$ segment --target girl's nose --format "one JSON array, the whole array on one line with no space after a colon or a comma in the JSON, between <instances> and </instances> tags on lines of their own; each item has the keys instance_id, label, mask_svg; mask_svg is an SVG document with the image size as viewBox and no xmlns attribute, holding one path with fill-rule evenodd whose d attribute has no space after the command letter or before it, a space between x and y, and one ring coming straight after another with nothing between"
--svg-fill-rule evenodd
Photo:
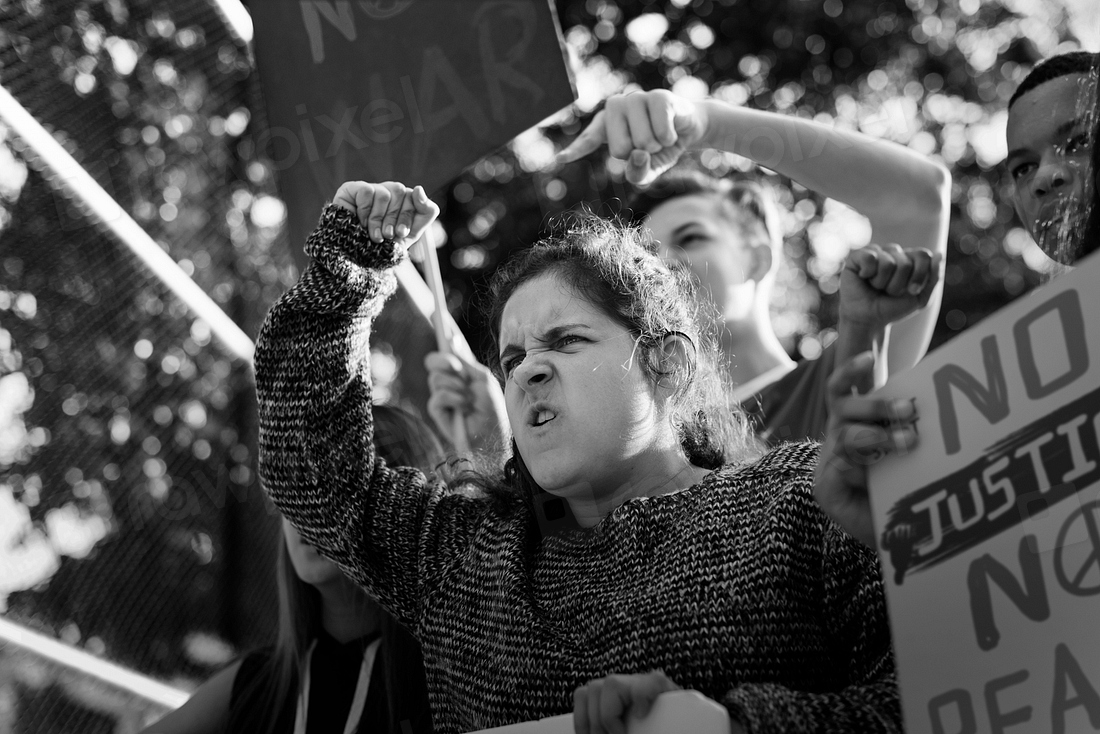
<instances>
[{"instance_id":1,"label":"girl's nose","mask_svg":"<svg viewBox=\"0 0 1100 734\"><path fill-rule=\"evenodd\" d=\"M552 378L553 370L549 360L543 355L536 352L528 352L522 362L512 370L512 378L522 390L529 391L546 383Z\"/></svg>"}]
</instances>

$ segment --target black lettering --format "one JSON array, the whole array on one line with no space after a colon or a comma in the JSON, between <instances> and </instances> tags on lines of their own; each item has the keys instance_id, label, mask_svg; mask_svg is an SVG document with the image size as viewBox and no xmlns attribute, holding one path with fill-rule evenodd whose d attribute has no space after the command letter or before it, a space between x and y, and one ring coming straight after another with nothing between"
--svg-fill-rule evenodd
<instances>
[{"instance_id":1,"label":"black lettering","mask_svg":"<svg viewBox=\"0 0 1100 734\"><path fill-rule=\"evenodd\" d=\"M1055 647L1054 683L1051 708L1052 734L1066 734L1066 712L1079 706L1084 707L1091 725L1095 729L1100 729L1100 696L1087 678L1079 663L1065 644L1060 643ZM1066 697L1069 684L1076 694L1071 698Z\"/></svg>"},{"instance_id":2,"label":"black lettering","mask_svg":"<svg viewBox=\"0 0 1100 734\"><path fill-rule=\"evenodd\" d=\"M990 729L993 734L1002 734L1007 727L1026 722L1031 719L1031 706L1026 706L1006 712L1001 712L997 695L1001 690L1023 682L1030 676L1027 670L1022 670L990 681L985 686L985 697L990 724Z\"/></svg>"},{"instance_id":3,"label":"black lettering","mask_svg":"<svg viewBox=\"0 0 1100 734\"><path fill-rule=\"evenodd\" d=\"M1035 545L1032 536L1027 535L1020 540L1019 557L1024 583L1022 587L1011 571L990 555L986 554L972 561L969 570L967 580L973 621L979 647L987 651L997 647L1000 637L994 618L990 581L996 583L1007 596L1026 617L1034 621L1045 621L1051 613L1039 557L1031 549Z\"/></svg>"},{"instance_id":4,"label":"black lettering","mask_svg":"<svg viewBox=\"0 0 1100 734\"><path fill-rule=\"evenodd\" d=\"M1071 289L1058 294L1023 317L1014 325L1014 335L1021 372L1028 397L1033 400L1041 399L1072 383L1087 372L1089 361L1087 342L1080 302L1076 290ZM1030 330L1031 324L1048 313L1057 310L1069 362L1068 371L1044 384L1035 361Z\"/></svg>"},{"instance_id":5,"label":"black lettering","mask_svg":"<svg viewBox=\"0 0 1100 734\"><path fill-rule=\"evenodd\" d=\"M933 734L975 734L977 730L976 719L971 698L968 692L964 689L952 689L929 700L928 709ZM957 712L960 728L956 731L947 731L944 725L942 712L951 705Z\"/></svg>"},{"instance_id":6,"label":"black lettering","mask_svg":"<svg viewBox=\"0 0 1100 734\"><path fill-rule=\"evenodd\" d=\"M971 402L992 425L1009 416L1009 406L1006 380L1002 366L995 336L991 335L980 341L986 373L987 385L983 385L972 375L957 365L949 364L936 371L933 376L940 416L941 427L946 451L949 455L961 451L958 422L951 388L955 387Z\"/></svg>"}]
</instances>

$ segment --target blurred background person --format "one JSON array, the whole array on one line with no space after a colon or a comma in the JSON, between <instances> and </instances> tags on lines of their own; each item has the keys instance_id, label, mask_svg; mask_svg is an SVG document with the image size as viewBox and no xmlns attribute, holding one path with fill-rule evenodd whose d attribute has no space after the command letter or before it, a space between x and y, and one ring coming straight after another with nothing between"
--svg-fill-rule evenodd
<instances>
[{"instance_id":1,"label":"blurred background person","mask_svg":"<svg viewBox=\"0 0 1100 734\"><path fill-rule=\"evenodd\" d=\"M432 728L422 656L418 642L336 566L303 541L285 517L276 568L279 597L279 633L274 645L248 653L203 684L185 704L145 730L149 734L288 734L332 732L387 732L391 734L429 733ZM443 450L429 426L406 411L378 403L372 407L377 454L393 465L413 466L430 473L443 461Z\"/></svg>"},{"instance_id":2,"label":"blurred background person","mask_svg":"<svg viewBox=\"0 0 1100 734\"><path fill-rule=\"evenodd\" d=\"M942 286L923 292L923 277L942 272L947 246L951 176L940 163L895 144L788 115L753 110L712 99L693 102L664 90L612 96L586 130L557 157L569 162L606 144L612 157L626 161L626 179L641 188L628 200L626 214L648 225L666 260L683 264L703 286L708 308L718 317L719 335L734 387L734 398L747 409L765 440L820 439L826 426L826 381L834 366L868 349L879 349L879 380L909 368L926 352L938 315ZM768 189L753 179L727 182L706 174L666 173L686 151L703 148L730 152L772 169L814 192L852 207L870 220L872 247L855 256L864 263L875 261L875 276L867 284L847 267L842 271L836 350L827 348L818 360L793 361L781 344L771 321L773 286L783 255L783 233L775 201ZM876 287L895 297L889 313L868 313ZM897 284L914 282L915 292L904 293Z\"/></svg>"}]
</instances>

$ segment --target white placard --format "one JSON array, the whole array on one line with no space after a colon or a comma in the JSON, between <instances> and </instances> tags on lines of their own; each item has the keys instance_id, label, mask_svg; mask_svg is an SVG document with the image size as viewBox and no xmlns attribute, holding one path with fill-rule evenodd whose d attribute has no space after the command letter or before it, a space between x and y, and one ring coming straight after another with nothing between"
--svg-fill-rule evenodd
<instances>
[{"instance_id":1,"label":"white placard","mask_svg":"<svg viewBox=\"0 0 1100 734\"><path fill-rule=\"evenodd\" d=\"M909 734L955 734L1049 732L1094 732L1100 730L1100 260L1092 256L1069 273L1022 298L962 334L886 385L877 395L916 399L920 446L904 455L891 456L870 468L872 506L891 619L906 728Z\"/></svg>"}]
</instances>

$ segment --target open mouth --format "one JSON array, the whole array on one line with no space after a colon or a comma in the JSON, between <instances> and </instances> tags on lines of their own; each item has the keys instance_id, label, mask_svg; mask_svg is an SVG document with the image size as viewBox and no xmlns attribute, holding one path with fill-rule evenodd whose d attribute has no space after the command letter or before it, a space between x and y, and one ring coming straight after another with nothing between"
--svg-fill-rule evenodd
<instances>
[{"instance_id":1,"label":"open mouth","mask_svg":"<svg viewBox=\"0 0 1100 734\"><path fill-rule=\"evenodd\" d=\"M547 424L556 418L556 413L546 409L539 409L532 412L531 418L529 422L532 427L540 427Z\"/></svg>"}]
</instances>

